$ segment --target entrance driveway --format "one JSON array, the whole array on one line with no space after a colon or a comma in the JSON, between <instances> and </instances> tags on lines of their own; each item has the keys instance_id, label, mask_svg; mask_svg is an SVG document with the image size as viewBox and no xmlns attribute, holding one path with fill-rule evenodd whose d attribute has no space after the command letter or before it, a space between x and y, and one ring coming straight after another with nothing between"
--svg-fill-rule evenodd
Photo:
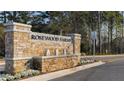
<instances>
[{"instance_id":1,"label":"entrance driveway","mask_svg":"<svg viewBox=\"0 0 124 93\"><path fill-rule=\"evenodd\" d=\"M124 57L123 59L119 59L115 61L108 63L107 63L103 65L99 66L84 70L74 73L69 75L54 79L51 81L124 81Z\"/></svg>"}]
</instances>

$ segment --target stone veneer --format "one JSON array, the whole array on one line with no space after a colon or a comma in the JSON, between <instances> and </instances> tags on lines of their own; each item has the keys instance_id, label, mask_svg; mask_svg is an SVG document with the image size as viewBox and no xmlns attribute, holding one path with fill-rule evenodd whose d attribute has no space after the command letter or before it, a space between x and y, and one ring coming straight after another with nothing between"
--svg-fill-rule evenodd
<instances>
[{"instance_id":1,"label":"stone veneer","mask_svg":"<svg viewBox=\"0 0 124 93\"><path fill-rule=\"evenodd\" d=\"M69 68L74 67L78 65L80 61L80 59L79 55L72 55L68 56L60 56L46 57L48 56L41 57L37 57L37 58L40 62L38 67L37 68L36 60L34 60L34 64L33 65L35 69L36 67L38 71L39 70L43 73L47 73L48 72L60 70Z\"/></svg>"},{"instance_id":2,"label":"stone veneer","mask_svg":"<svg viewBox=\"0 0 124 93\"><path fill-rule=\"evenodd\" d=\"M76 66L80 60L80 42L81 38L80 34L70 34L67 36L52 35L50 34L36 33L31 31L31 26L29 25L18 23L9 23L5 24L5 60L6 62L5 71L12 74L28 69L27 65L30 59L31 61L32 57L41 57L42 60L41 61L42 65L40 66L42 67L41 72L48 72L66 68L68 68ZM40 36L42 36L48 39L52 36L52 40L41 40L41 38ZM34 39L35 35L36 36L40 39ZM53 40L56 38L58 38L58 40ZM34 36L32 39L32 35Z\"/></svg>"},{"instance_id":3,"label":"stone veneer","mask_svg":"<svg viewBox=\"0 0 124 93\"><path fill-rule=\"evenodd\" d=\"M55 56L56 52L55 54L56 50L58 50L58 55L63 55L64 53L64 49L68 50L67 51L67 53L73 54L73 45L72 41L70 42L55 41L53 40L49 41L51 40L36 40L32 39L31 42L31 53L32 51L31 56L47 56L46 53L49 48L50 54L50 56ZM40 33L36 33L35 31L35 35L41 35L54 36L54 35L46 34ZM33 32L30 34L34 34L34 32ZM56 36L58 37L58 35L55 35ZM70 36L69 38L71 38Z\"/></svg>"},{"instance_id":4,"label":"stone veneer","mask_svg":"<svg viewBox=\"0 0 124 93\"><path fill-rule=\"evenodd\" d=\"M60 69L65 69L77 66L79 62L80 61L76 61L78 60L77 57L69 56L71 57L64 57L50 58L42 59L43 61L42 62L42 66L41 64L42 70L41 68L42 73L44 73L53 71L62 70Z\"/></svg>"}]
</instances>

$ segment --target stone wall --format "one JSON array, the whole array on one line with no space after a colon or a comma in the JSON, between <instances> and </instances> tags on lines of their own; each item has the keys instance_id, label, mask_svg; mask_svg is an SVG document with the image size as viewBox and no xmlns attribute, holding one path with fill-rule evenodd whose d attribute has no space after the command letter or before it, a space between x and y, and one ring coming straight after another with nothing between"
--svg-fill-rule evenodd
<instances>
[{"instance_id":1,"label":"stone wall","mask_svg":"<svg viewBox=\"0 0 124 93\"><path fill-rule=\"evenodd\" d=\"M46 57L48 56L42 57L38 57L34 58L34 60L33 65L36 70L36 67L38 71L39 70L43 73L44 73L60 70L74 67L78 65L80 61L80 59L79 55L71 55L69 56L58 56Z\"/></svg>"},{"instance_id":2,"label":"stone wall","mask_svg":"<svg viewBox=\"0 0 124 93\"><path fill-rule=\"evenodd\" d=\"M67 53L73 54L73 45L72 41L67 42L61 41L57 40L59 41L51 40L45 40L35 39L31 39L31 49L32 51L31 56L47 56L47 52L49 49L50 55L48 56L55 56L56 54L56 50L58 50L58 55L64 55L64 51L65 49ZM34 34L37 35L42 36L57 37L66 38L71 39L71 37L64 36L54 35L49 34L37 33L32 32L31 35L33 34L34 36Z\"/></svg>"},{"instance_id":3,"label":"stone wall","mask_svg":"<svg viewBox=\"0 0 124 93\"><path fill-rule=\"evenodd\" d=\"M41 33L32 32L31 30L31 26L29 25L22 24L18 23L7 23L5 26L5 59L6 63L5 70L8 74L9 73L13 74L27 69L27 65L28 63L32 58L33 57L42 57L42 70L40 71L45 72L47 72L62 69L72 67L79 62L80 56L80 35L78 34L72 34L65 36L54 35Z\"/></svg>"},{"instance_id":4,"label":"stone wall","mask_svg":"<svg viewBox=\"0 0 124 93\"><path fill-rule=\"evenodd\" d=\"M22 71L26 69L26 63L27 63L30 58L31 60L31 50L30 50L31 48L30 43L31 39L30 34L31 30L30 32L31 27L32 26L28 25L17 23L9 23L5 24L6 29L5 27L5 60L6 64L5 67L5 71L8 73L14 74L14 73Z\"/></svg>"},{"instance_id":5,"label":"stone wall","mask_svg":"<svg viewBox=\"0 0 124 93\"><path fill-rule=\"evenodd\" d=\"M5 67L5 71L8 73L14 74L20 72L20 71L24 71L24 70L28 69L27 64L29 60L30 59L19 59L15 60L9 60L5 61L7 62Z\"/></svg>"}]
</instances>

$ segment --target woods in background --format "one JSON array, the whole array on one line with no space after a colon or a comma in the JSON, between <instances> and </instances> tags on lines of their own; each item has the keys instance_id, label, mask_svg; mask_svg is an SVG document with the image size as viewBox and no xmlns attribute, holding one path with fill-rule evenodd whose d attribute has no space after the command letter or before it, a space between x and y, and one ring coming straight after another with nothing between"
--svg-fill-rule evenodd
<instances>
[{"instance_id":1,"label":"woods in background","mask_svg":"<svg viewBox=\"0 0 124 93\"><path fill-rule=\"evenodd\" d=\"M81 52L84 53L91 55L93 54L93 46L92 33L93 31L97 32L96 43L95 42L96 49L96 53L99 54L119 54L124 53L124 37L123 39L124 31L123 33L124 29L123 12L119 11L4 11L0 12L0 23L1 21L0 30L0 42L4 43L2 42L4 41L3 29L3 24L9 21L18 22L32 25L32 31L37 32L48 33L61 35L65 35L69 33L77 33L81 34L82 38L81 43ZM2 52L4 49L4 44L0 44L0 48L2 48Z\"/></svg>"}]
</instances>

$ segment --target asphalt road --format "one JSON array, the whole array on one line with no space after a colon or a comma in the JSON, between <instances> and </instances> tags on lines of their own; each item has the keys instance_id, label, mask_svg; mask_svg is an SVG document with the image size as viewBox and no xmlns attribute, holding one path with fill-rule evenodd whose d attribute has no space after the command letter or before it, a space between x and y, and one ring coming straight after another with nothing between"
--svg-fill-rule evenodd
<instances>
[{"instance_id":1,"label":"asphalt road","mask_svg":"<svg viewBox=\"0 0 124 93\"><path fill-rule=\"evenodd\" d=\"M124 81L124 58L122 58L117 60L116 60L112 62L109 62L103 65L99 66L84 70L78 72L65 76L51 80L52 81Z\"/></svg>"}]
</instances>

